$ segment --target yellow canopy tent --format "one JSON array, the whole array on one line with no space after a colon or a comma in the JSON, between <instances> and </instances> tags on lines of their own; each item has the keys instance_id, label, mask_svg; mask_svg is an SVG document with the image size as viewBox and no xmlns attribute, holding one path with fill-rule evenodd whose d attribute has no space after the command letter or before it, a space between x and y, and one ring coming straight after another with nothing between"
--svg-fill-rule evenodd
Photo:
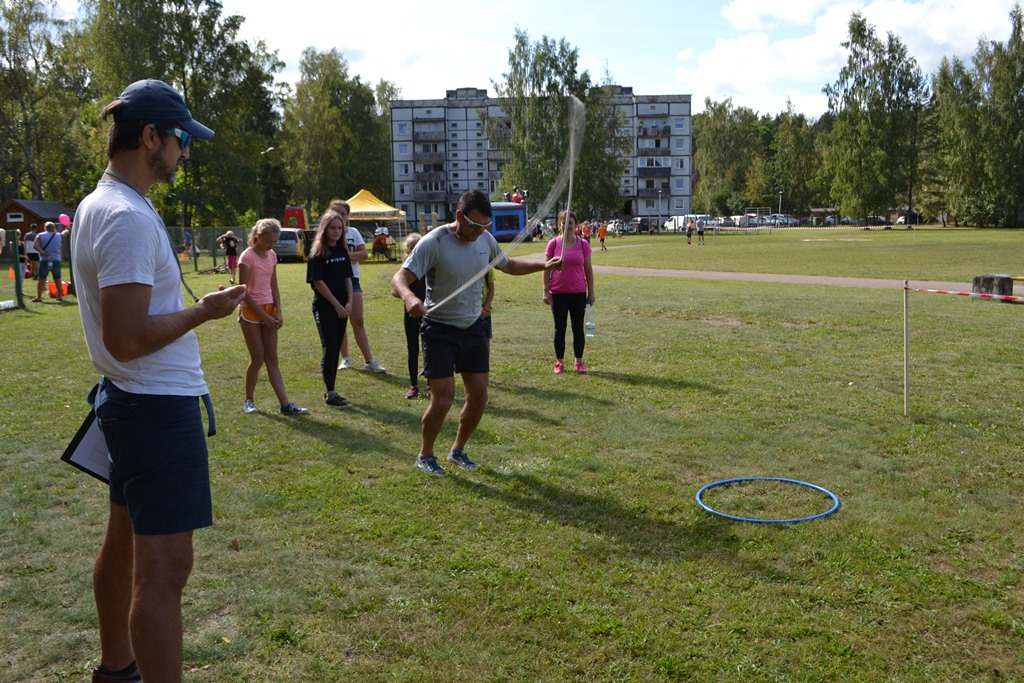
<instances>
[{"instance_id":1,"label":"yellow canopy tent","mask_svg":"<svg viewBox=\"0 0 1024 683\"><path fill-rule=\"evenodd\" d=\"M397 227L400 232L394 236L401 237L406 231L406 213L386 203L367 190L363 189L347 200L350 208L349 220L371 221L380 226L389 227L389 232L395 233L390 229Z\"/></svg>"}]
</instances>

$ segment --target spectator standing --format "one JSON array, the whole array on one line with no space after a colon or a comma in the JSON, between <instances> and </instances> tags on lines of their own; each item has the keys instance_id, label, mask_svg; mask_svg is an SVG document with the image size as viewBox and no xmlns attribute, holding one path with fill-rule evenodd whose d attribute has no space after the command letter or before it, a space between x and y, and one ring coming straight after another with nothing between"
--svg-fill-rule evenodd
<instances>
[{"instance_id":1,"label":"spectator standing","mask_svg":"<svg viewBox=\"0 0 1024 683\"><path fill-rule=\"evenodd\" d=\"M605 241L607 233L607 224L601 224L598 229L598 234L602 252L607 250Z\"/></svg>"},{"instance_id":2,"label":"spectator standing","mask_svg":"<svg viewBox=\"0 0 1024 683\"><path fill-rule=\"evenodd\" d=\"M551 307L554 323L554 348L556 359L553 370L553 374L563 374L567 319L571 319L575 360L574 368L577 373L584 374L588 371L583 362L586 336L584 327L586 306L595 303L593 272L591 262L591 248L589 243L576 237L576 218L575 213L562 211L557 218L563 234L550 240L544 254L549 258L560 254L564 264L561 270L554 272L544 271L543 302Z\"/></svg>"},{"instance_id":3,"label":"spectator standing","mask_svg":"<svg viewBox=\"0 0 1024 683\"><path fill-rule=\"evenodd\" d=\"M465 470L478 469L465 452L465 447L480 421L487 403L489 376L489 351L482 318L483 284L480 274L490 266L512 275L521 275L561 267L561 258L553 258L544 263L505 256L490 231L492 210L487 194L471 189L460 197L453 223L436 228L422 238L392 280L392 293L402 299L406 310L413 318L423 318L420 329L424 355L424 376L428 378L431 390L430 402L421 420L421 444L415 465L428 474L445 475L434 454L434 444L453 402L456 372L461 373L465 392L465 403L459 417L458 429L447 459ZM423 277L426 281L426 299L419 298L409 286Z\"/></svg>"},{"instance_id":4,"label":"spectator standing","mask_svg":"<svg viewBox=\"0 0 1024 683\"><path fill-rule=\"evenodd\" d=\"M55 294L57 302L63 302L63 293L61 273L62 249L62 239L53 222L46 222L44 226L45 231L38 234L34 241L34 247L38 257L39 268L37 282L37 296L32 301L41 302L46 286L47 273L52 273L56 287Z\"/></svg>"},{"instance_id":5,"label":"spectator standing","mask_svg":"<svg viewBox=\"0 0 1024 683\"><path fill-rule=\"evenodd\" d=\"M704 236L705 234L705 221L702 219L698 219L697 224L697 229L698 245L705 245L705 240Z\"/></svg>"},{"instance_id":6,"label":"spectator standing","mask_svg":"<svg viewBox=\"0 0 1024 683\"><path fill-rule=\"evenodd\" d=\"M23 252L25 253L30 274L33 280L37 280L39 263L39 255L35 247L35 241L39 233L38 232L37 224L32 223L30 227L29 231L22 236L23 246Z\"/></svg>"},{"instance_id":7,"label":"spectator standing","mask_svg":"<svg viewBox=\"0 0 1024 683\"><path fill-rule=\"evenodd\" d=\"M107 143L108 165L95 190L78 205L72 255L85 341L91 361L102 376L92 402L109 450L109 519L92 577L98 617L101 653L100 663L91 677L97 683L167 683L182 681L182 636L181 597L193 565L193 530L213 524L207 450L198 397L209 399L194 328L205 322L229 315L242 299L244 288L236 287L206 295L189 309L184 304L177 256L160 217L145 195L156 182L172 183L180 164L188 158L191 138L210 139L214 132L193 120L181 96L162 81L148 80L133 83L101 112L104 119L114 116Z\"/></svg>"},{"instance_id":8,"label":"spectator standing","mask_svg":"<svg viewBox=\"0 0 1024 683\"><path fill-rule=\"evenodd\" d=\"M231 284L235 284L235 276L238 265L238 247L241 240L233 231L229 230L217 238L217 242L224 248L226 263L230 273L230 280Z\"/></svg>"},{"instance_id":9,"label":"spectator standing","mask_svg":"<svg viewBox=\"0 0 1024 683\"><path fill-rule=\"evenodd\" d=\"M420 318L414 317L403 308L403 319L407 348L407 360L410 383L410 387L406 394L405 399L416 399L419 394L419 385L418 381L419 373L420 343ZM416 280L409 284L409 288L419 300L426 300L426 280L422 278ZM408 259L422 235L414 232L407 235L404 248L405 257ZM429 394L429 379L428 384L428 396Z\"/></svg>"},{"instance_id":10,"label":"spectator standing","mask_svg":"<svg viewBox=\"0 0 1024 683\"><path fill-rule=\"evenodd\" d=\"M360 281L360 264L367 258L368 254L363 237L357 229L348 225L350 209L348 203L342 200L334 200L331 205L331 210L342 216L347 228L346 239L350 254L353 272L353 295L351 312L349 317L355 339L364 359L363 370L385 374L386 370L372 354L364 322L363 296ZM348 335L342 341L342 360L338 369L349 369L351 365L348 355Z\"/></svg>"},{"instance_id":11,"label":"spectator standing","mask_svg":"<svg viewBox=\"0 0 1024 683\"><path fill-rule=\"evenodd\" d=\"M352 404L337 393L335 386L341 345L346 333L346 327L351 308L352 294L352 273L350 257L344 237L345 225L341 216L333 211L328 211L320 218L307 263L307 280L314 292L312 311L322 345L321 372L325 387L324 404L342 409L352 408Z\"/></svg>"},{"instance_id":12,"label":"spectator standing","mask_svg":"<svg viewBox=\"0 0 1024 683\"><path fill-rule=\"evenodd\" d=\"M291 415L309 414L309 410L288 400L279 364L278 349L278 330L284 325L280 294L276 276L277 257L272 248L280 236L281 226L277 219L260 219L254 226L248 239L249 246L242 254L239 261L239 283L247 286L243 303L239 309L239 321L250 357L245 378L245 399L242 410L248 414L259 412L253 399L260 370L265 364L268 378L279 403L281 413Z\"/></svg>"}]
</instances>

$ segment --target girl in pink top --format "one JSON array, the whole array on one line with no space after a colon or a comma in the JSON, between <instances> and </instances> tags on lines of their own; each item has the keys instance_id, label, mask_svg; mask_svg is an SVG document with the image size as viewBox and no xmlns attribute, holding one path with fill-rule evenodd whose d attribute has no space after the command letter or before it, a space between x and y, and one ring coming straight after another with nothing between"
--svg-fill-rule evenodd
<instances>
[{"instance_id":1,"label":"girl in pink top","mask_svg":"<svg viewBox=\"0 0 1024 683\"><path fill-rule=\"evenodd\" d=\"M280 223L274 219L260 219L253 228L248 239L249 246L239 258L239 284L246 285L247 289L244 300L239 309L239 320L251 361L246 369L244 413L258 413L254 400L254 394L261 366L266 365L268 378L280 404L280 412L284 414L308 414L308 410L288 400L278 362L278 331L283 325L280 296L276 275L277 258L273 248L279 237L281 229Z\"/></svg>"},{"instance_id":2,"label":"girl in pink top","mask_svg":"<svg viewBox=\"0 0 1024 683\"><path fill-rule=\"evenodd\" d=\"M551 307L555 326L554 347L556 358L553 372L560 375L564 369L567 317L571 319L576 372L584 375L587 371L582 361L585 347L584 322L586 306L595 303L593 272L591 262L591 246L576 235L577 219L574 213L562 211L557 215L561 236L553 238L546 247L545 254L548 259L559 255L563 256L564 266L560 271L545 270L544 275L543 302Z\"/></svg>"}]
</instances>

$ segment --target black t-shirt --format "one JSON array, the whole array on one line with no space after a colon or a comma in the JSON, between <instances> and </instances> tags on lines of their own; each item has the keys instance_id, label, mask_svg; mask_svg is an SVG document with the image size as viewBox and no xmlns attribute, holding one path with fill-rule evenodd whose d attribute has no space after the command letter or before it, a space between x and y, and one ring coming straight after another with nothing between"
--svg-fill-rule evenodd
<instances>
[{"instance_id":1,"label":"black t-shirt","mask_svg":"<svg viewBox=\"0 0 1024 683\"><path fill-rule=\"evenodd\" d=\"M238 240L233 237L228 237L223 240L223 244L225 249L225 255L230 256L238 256L237 250Z\"/></svg>"},{"instance_id":2,"label":"black t-shirt","mask_svg":"<svg viewBox=\"0 0 1024 683\"><path fill-rule=\"evenodd\" d=\"M324 299L312 284L315 279L323 281L336 299L343 305L348 304L348 292L345 281L353 276L349 253L346 244L340 241L330 250L330 255L325 258L323 257L310 258L307 263L307 275L306 280L311 286L315 294L314 301Z\"/></svg>"}]
</instances>

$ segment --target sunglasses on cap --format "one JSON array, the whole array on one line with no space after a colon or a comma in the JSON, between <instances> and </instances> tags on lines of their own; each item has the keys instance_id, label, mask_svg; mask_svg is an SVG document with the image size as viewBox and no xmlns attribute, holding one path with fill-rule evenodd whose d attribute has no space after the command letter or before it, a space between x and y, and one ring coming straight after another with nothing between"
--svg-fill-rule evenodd
<instances>
[{"instance_id":1,"label":"sunglasses on cap","mask_svg":"<svg viewBox=\"0 0 1024 683\"><path fill-rule=\"evenodd\" d=\"M464 220L468 223L470 227L477 231L481 231L489 229L492 225L492 220L485 223L477 223L471 219L464 213L462 216Z\"/></svg>"},{"instance_id":2,"label":"sunglasses on cap","mask_svg":"<svg viewBox=\"0 0 1024 683\"><path fill-rule=\"evenodd\" d=\"M189 145L192 138L191 134L184 130L179 128L173 128L169 129L162 129L165 134L173 135L179 139L180 143L180 149L185 150Z\"/></svg>"}]
</instances>

